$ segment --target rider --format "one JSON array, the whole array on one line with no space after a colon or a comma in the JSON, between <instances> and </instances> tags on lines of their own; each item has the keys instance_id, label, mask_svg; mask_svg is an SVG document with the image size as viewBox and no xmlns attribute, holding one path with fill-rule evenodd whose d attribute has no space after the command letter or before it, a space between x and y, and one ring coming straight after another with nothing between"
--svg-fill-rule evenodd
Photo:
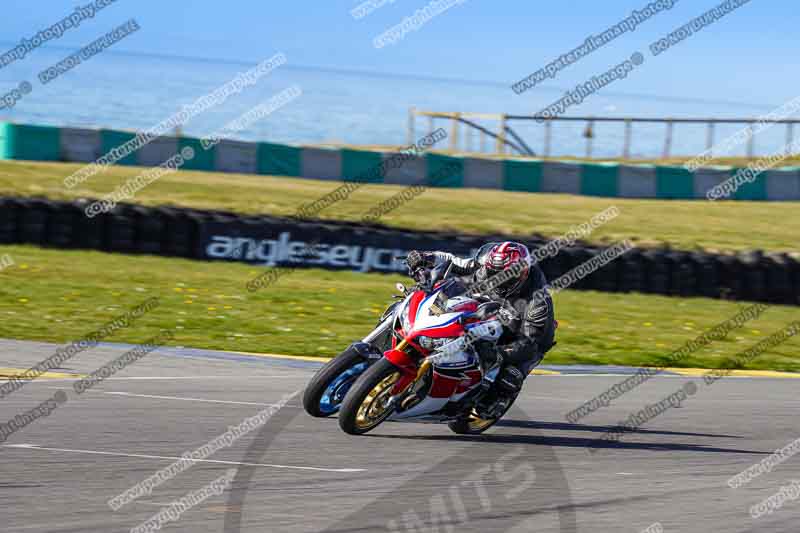
<instances>
[{"instance_id":1,"label":"rider","mask_svg":"<svg viewBox=\"0 0 800 533\"><path fill-rule=\"evenodd\" d=\"M491 400L490 410L499 416L521 389L524 380L532 369L540 363L546 353L555 343L554 339L556 326L553 303L546 289L546 279L525 245L515 242L505 241L485 244L472 258L459 258L450 253L438 251L430 252L411 251L408 255L406 261L412 273L421 268L430 268L451 261L451 270L455 275L464 277L470 293L487 300L496 302L502 306L498 314L504 325L504 333L496 346L497 354L502 356L503 366L495 381L494 394L487 395Z\"/></svg>"}]
</instances>

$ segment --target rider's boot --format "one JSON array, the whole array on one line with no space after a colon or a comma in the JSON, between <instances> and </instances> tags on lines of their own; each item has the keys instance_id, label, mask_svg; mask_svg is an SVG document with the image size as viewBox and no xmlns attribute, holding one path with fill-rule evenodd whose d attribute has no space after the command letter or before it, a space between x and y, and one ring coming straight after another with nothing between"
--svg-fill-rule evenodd
<instances>
[{"instance_id":1,"label":"rider's boot","mask_svg":"<svg viewBox=\"0 0 800 533\"><path fill-rule=\"evenodd\" d=\"M506 364L499 373L491 389L484 397L479 405L481 413L492 418L502 416L521 390L525 380L531 371L541 362L544 354L538 354L531 359L517 364Z\"/></svg>"}]
</instances>

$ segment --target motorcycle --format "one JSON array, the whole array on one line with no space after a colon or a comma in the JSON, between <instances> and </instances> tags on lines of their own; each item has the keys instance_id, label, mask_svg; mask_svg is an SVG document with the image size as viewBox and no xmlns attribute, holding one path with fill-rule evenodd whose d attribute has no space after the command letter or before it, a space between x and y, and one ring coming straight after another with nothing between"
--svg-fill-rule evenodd
<instances>
[{"instance_id":1,"label":"motorcycle","mask_svg":"<svg viewBox=\"0 0 800 533\"><path fill-rule=\"evenodd\" d=\"M305 389L303 397L303 406L307 413L314 417L328 417L338 412L345 395L356 380L369 366L382 358L384 353L392 347L392 334L401 302L394 302L383 312L374 330L359 342L352 343L348 348L329 361L317 371ZM398 283L398 290L402 293L393 297L402 300L407 296L406 288ZM479 254L489 249L495 243L489 243L480 249Z\"/></svg>"},{"instance_id":2,"label":"motorcycle","mask_svg":"<svg viewBox=\"0 0 800 533\"><path fill-rule=\"evenodd\" d=\"M469 290L459 279L449 277L451 264L446 263L429 271L417 272L418 284L410 291L398 284L405 297L393 312L390 332L391 348L385 351L380 359L372 362L349 387L340 408L339 425L347 434L360 435L372 430L387 420L426 418L446 422L451 430L459 434L479 434L493 426L508 410L517 396L490 412L481 401L487 399L503 363L497 355L493 362L479 354L479 347L495 344L503 334L503 325L497 314L501 307L498 303L468 296Z\"/></svg>"}]
</instances>

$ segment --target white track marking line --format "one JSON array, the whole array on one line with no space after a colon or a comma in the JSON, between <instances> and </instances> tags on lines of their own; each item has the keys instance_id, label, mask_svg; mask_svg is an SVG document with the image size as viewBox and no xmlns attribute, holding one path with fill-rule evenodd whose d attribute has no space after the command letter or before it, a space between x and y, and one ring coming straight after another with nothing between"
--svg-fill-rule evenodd
<instances>
[{"instance_id":1,"label":"white track marking line","mask_svg":"<svg viewBox=\"0 0 800 533\"><path fill-rule=\"evenodd\" d=\"M182 460L182 457L170 456L164 456L144 454L131 454L127 453L72 449L43 447L43 446L32 444L21 444L11 445L7 444L2 446L8 448L37 450L81 454L113 456L165 460ZM193 461L198 462L233 465L265 467L283 469L345 473L363 472L367 469L354 469L350 468L340 469L289 465L267 464L204 459L195 460Z\"/></svg>"},{"instance_id":2,"label":"white track marking line","mask_svg":"<svg viewBox=\"0 0 800 533\"><path fill-rule=\"evenodd\" d=\"M274 403L265 403L219 400L168 396L139 394L117 391L93 391L105 394L123 396L138 397L156 399L162 399L182 401L187 401L228 404L272 407L279 406L291 408L303 408L299 405L294 405ZM64 387L57 387L49 386L44 388L58 390L62 390Z\"/></svg>"},{"instance_id":3,"label":"white track marking line","mask_svg":"<svg viewBox=\"0 0 800 533\"><path fill-rule=\"evenodd\" d=\"M284 374L282 375L263 375L239 376L235 375L227 376L222 376L218 375L212 376L175 376L171 377L163 376L118 377L106 378L103 381L121 381L144 380L182 380L205 379L217 380L226 379L233 379L237 380L244 379L272 379L295 378L307 378L307 374ZM21 380L27 384L38 384L67 381L74 381L81 378L82 374L77 374L73 377L67 378L51 378L31 380ZM4 383L9 380L0 380L0 386Z\"/></svg>"},{"instance_id":4,"label":"white track marking line","mask_svg":"<svg viewBox=\"0 0 800 533\"><path fill-rule=\"evenodd\" d=\"M525 396L525 398L544 400L559 401L574 402L577 400L574 398L561 398L557 397L537 396Z\"/></svg>"},{"instance_id":5,"label":"white track marking line","mask_svg":"<svg viewBox=\"0 0 800 533\"><path fill-rule=\"evenodd\" d=\"M289 405L285 405L278 403L263 403L207 399L186 397L163 396L159 395L136 394L134 393L110 391L102 391L103 394L122 396L147 398L152 399L158 399L182 401L188 401L210 403L261 406L270 407L281 406L293 408L299 408L302 406Z\"/></svg>"},{"instance_id":6,"label":"white track marking line","mask_svg":"<svg viewBox=\"0 0 800 533\"><path fill-rule=\"evenodd\" d=\"M573 374L551 374L536 376L537 378L544 377L566 378L579 377L627 377L634 374L627 374L605 373L575 373ZM665 377L671 377L669 376L662 376Z\"/></svg>"}]
</instances>

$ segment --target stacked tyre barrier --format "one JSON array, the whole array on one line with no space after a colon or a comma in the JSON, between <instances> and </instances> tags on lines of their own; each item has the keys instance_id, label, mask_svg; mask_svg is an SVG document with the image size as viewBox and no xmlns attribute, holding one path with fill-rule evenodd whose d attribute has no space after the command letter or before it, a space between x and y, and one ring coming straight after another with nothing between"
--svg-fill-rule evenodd
<instances>
[{"instance_id":1,"label":"stacked tyre barrier","mask_svg":"<svg viewBox=\"0 0 800 533\"><path fill-rule=\"evenodd\" d=\"M144 254L204 260L224 260L270 265L259 254L282 240L284 248L301 247L295 243L325 243L337 259L327 264L298 264L311 267L400 273L399 260L390 269L387 250L399 255L412 249L449 251L466 255L487 241L508 239L508 236L484 236L434 232L414 232L346 222L318 221L299 221L267 216L249 216L219 211L206 211L166 206L150 207L121 203L112 210L90 219L83 212L92 199L65 202L36 198L0 197L0 245L27 244L64 249L88 249L113 253ZM787 254L768 254L757 250L736 254L715 254L698 251L683 251L664 248L635 248L572 285L572 289L611 292L656 294L680 297L701 297L764 302L800 306L800 261ZM557 255L540 262L548 280L554 280L602 252L602 248L583 244L562 249ZM376 261L377 267L351 268L343 261L347 251L355 248L385 257L383 263ZM224 256L209 253L217 241L236 243L239 248ZM540 237L516 237L534 249L547 242ZM277 257L273 264L290 264L285 257ZM250 249L241 250L241 242L250 245Z\"/></svg>"}]
</instances>

